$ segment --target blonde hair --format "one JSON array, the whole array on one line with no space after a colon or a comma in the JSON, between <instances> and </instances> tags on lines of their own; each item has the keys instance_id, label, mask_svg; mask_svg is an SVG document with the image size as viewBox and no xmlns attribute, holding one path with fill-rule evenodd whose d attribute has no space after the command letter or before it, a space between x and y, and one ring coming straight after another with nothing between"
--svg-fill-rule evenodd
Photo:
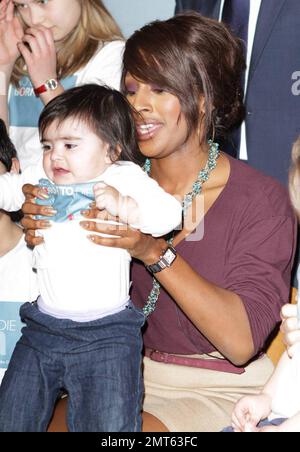
<instances>
[{"instance_id":1,"label":"blonde hair","mask_svg":"<svg viewBox=\"0 0 300 452\"><path fill-rule=\"evenodd\" d=\"M299 220L300 220L300 136L293 145L292 152L292 163L291 168L289 174L289 189L291 201Z\"/></svg>"},{"instance_id":2,"label":"blonde hair","mask_svg":"<svg viewBox=\"0 0 300 452\"><path fill-rule=\"evenodd\" d=\"M81 4L81 17L77 26L63 40L60 47L57 52L57 67L58 77L62 79L73 74L88 63L97 51L101 43L121 39L123 39L122 32L113 18L104 5L101 0L79 0ZM15 64L11 79L11 81L14 85L18 85L19 80L28 72L24 69L25 65L24 57L19 57Z\"/></svg>"}]
</instances>

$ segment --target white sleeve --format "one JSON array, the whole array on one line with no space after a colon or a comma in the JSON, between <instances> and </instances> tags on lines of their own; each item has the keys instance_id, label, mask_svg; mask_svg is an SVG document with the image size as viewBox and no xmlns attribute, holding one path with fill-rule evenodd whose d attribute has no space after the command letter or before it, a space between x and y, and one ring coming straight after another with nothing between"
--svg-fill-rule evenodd
<instances>
[{"instance_id":1,"label":"white sleeve","mask_svg":"<svg viewBox=\"0 0 300 452\"><path fill-rule=\"evenodd\" d=\"M80 85L90 83L96 83L102 85L106 85L112 88L119 90L120 86L122 67L122 61L125 43L119 40L107 43L96 53L83 70L79 71L77 85Z\"/></svg>"},{"instance_id":2,"label":"white sleeve","mask_svg":"<svg viewBox=\"0 0 300 452\"><path fill-rule=\"evenodd\" d=\"M110 167L104 174L102 180L108 185L112 186L118 190L122 196L128 196L134 199L138 205L139 211L139 224L132 224L131 226L141 230L143 232L157 237L162 236L170 232L180 225L182 218L182 207L179 201L174 197L167 193L137 165L130 162L119 162Z\"/></svg>"},{"instance_id":3,"label":"white sleeve","mask_svg":"<svg viewBox=\"0 0 300 452\"><path fill-rule=\"evenodd\" d=\"M0 208L9 212L20 210L25 199L22 190L23 185L27 183L36 184L38 183L39 179L45 177L41 162L39 164L30 166L25 169L21 174L17 174L7 173L0 175Z\"/></svg>"}]
</instances>

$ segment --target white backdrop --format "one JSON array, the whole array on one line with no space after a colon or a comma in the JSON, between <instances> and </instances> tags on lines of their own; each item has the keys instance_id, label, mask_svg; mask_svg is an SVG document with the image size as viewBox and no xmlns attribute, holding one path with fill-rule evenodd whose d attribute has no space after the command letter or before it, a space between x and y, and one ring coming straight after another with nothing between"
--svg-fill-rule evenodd
<instances>
[{"instance_id":1,"label":"white backdrop","mask_svg":"<svg viewBox=\"0 0 300 452\"><path fill-rule=\"evenodd\" d=\"M174 15L175 5L175 0L103 0L105 5L118 23L126 37L130 36L134 31L150 21L157 19L166 19Z\"/></svg>"}]
</instances>

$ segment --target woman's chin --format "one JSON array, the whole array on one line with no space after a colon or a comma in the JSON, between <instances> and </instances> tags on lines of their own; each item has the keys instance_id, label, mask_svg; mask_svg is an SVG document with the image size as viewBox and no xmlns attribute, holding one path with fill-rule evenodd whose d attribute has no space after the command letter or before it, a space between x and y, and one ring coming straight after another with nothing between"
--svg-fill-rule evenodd
<instances>
[{"instance_id":1,"label":"woman's chin","mask_svg":"<svg viewBox=\"0 0 300 452\"><path fill-rule=\"evenodd\" d=\"M159 152L159 147L157 143L152 139L148 139L150 140L146 140L140 141L138 142L141 153L147 158L151 158L156 157L156 156Z\"/></svg>"}]
</instances>

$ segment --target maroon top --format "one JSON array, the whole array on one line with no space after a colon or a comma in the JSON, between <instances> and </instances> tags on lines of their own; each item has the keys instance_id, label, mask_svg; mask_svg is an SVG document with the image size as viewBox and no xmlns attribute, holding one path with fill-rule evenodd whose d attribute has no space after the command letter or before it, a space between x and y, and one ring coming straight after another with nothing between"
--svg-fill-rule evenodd
<instances>
[{"instance_id":1,"label":"maroon top","mask_svg":"<svg viewBox=\"0 0 300 452\"><path fill-rule=\"evenodd\" d=\"M197 241L183 241L176 247L179 254L203 277L222 288L232 291L240 296L245 306L251 327L256 354L261 351L267 338L280 318L280 307L289 300L290 276L296 238L296 220L291 207L286 189L273 179L232 158L229 158L231 169L230 176L225 188L205 216L203 240ZM162 288L155 312L149 316L143 342L146 347L170 353L187 354L199 354L212 352L216 349L187 318L169 295ZM141 263L134 262L132 270L133 287L132 292L132 300L136 305L143 307L152 287L152 278Z\"/></svg>"}]
</instances>

